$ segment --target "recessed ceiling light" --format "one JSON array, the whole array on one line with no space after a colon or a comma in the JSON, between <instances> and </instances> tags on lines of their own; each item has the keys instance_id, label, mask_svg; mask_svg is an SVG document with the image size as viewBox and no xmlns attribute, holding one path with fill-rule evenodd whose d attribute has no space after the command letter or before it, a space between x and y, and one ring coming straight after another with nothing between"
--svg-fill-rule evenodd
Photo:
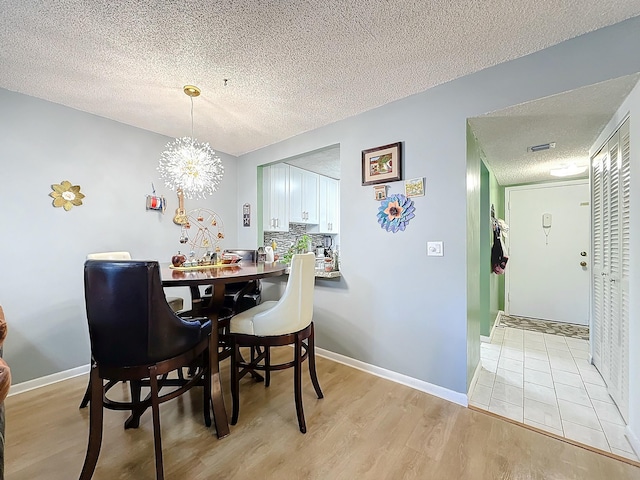
<instances>
[{"instance_id":1,"label":"recessed ceiling light","mask_svg":"<svg viewBox=\"0 0 640 480\"><path fill-rule=\"evenodd\" d=\"M553 148L555 148L556 144L555 142L549 142L551 143L547 143L528 147L527 150L531 152L536 152L546 150Z\"/></svg>"},{"instance_id":2,"label":"recessed ceiling light","mask_svg":"<svg viewBox=\"0 0 640 480\"><path fill-rule=\"evenodd\" d=\"M558 177L563 177L577 175L583 173L587 170L588 166L576 166L575 163L567 166L550 170L550 175Z\"/></svg>"}]
</instances>

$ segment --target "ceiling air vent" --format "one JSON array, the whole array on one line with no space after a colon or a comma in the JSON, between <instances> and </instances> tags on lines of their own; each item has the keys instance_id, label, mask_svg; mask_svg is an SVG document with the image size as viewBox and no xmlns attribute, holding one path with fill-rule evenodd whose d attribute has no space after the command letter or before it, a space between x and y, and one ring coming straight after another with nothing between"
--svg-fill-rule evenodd
<instances>
[{"instance_id":1,"label":"ceiling air vent","mask_svg":"<svg viewBox=\"0 0 640 480\"><path fill-rule=\"evenodd\" d=\"M547 143L528 147L526 151L533 152L537 152L547 150L553 148L555 148L556 144L555 142L550 142L552 143Z\"/></svg>"}]
</instances>

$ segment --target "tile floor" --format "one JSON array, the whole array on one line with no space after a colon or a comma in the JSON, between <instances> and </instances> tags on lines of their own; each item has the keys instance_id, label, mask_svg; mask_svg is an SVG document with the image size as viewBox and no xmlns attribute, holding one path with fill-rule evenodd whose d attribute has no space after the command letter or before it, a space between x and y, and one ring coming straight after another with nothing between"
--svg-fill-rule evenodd
<instances>
[{"instance_id":1,"label":"tile floor","mask_svg":"<svg viewBox=\"0 0 640 480\"><path fill-rule=\"evenodd\" d=\"M497 326L491 343L481 343L482 369L470 399L470 404L497 414L618 455L639 461L625 435L625 424L617 408L608 393L599 372L588 361L589 343L585 340L507 327Z\"/></svg>"}]
</instances>

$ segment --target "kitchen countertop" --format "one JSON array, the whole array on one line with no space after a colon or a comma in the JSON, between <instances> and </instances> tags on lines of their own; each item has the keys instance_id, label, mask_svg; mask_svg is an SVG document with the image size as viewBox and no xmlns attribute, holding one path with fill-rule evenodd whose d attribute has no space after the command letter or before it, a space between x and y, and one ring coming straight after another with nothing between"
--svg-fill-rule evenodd
<instances>
[{"instance_id":1,"label":"kitchen countertop","mask_svg":"<svg viewBox=\"0 0 640 480\"><path fill-rule=\"evenodd\" d=\"M325 278L329 279L333 278L337 278L341 277L341 272L339 271L332 271L328 272L323 270L316 269L315 272L315 278ZM290 270L288 266L284 274L288 275Z\"/></svg>"}]
</instances>

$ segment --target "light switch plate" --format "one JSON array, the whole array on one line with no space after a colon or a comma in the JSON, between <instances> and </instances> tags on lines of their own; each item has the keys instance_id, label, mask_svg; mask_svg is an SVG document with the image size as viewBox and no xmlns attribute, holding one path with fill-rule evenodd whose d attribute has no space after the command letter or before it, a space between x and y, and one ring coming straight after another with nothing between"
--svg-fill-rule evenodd
<instances>
[{"instance_id":1,"label":"light switch plate","mask_svg":"<svg viewBox=\"0 0 640 480\"><path fill-rule=\"evenodd\" d=\"M427 255L430 256L442 256L444 255L443 250L443 243L442 241L438 241L436 242L427 242Z\"/></svg>"}]
</instances>

